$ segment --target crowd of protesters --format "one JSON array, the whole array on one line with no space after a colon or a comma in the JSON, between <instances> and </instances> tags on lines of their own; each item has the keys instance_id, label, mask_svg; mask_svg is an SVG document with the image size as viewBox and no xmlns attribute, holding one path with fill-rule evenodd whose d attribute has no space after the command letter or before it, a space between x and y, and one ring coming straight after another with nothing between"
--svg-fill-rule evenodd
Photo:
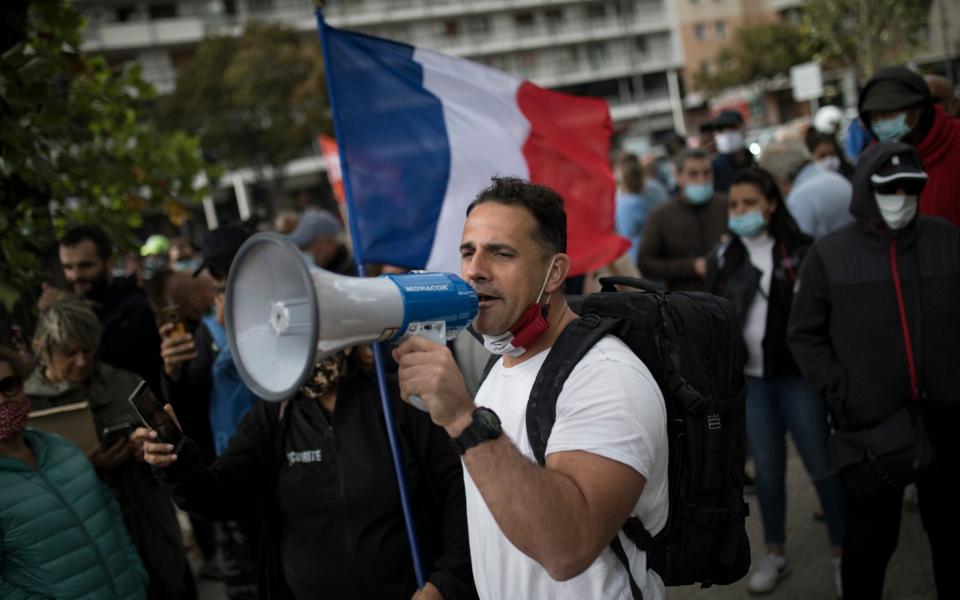
<instances>
[{"instance_id":1,"label":"crowd of protesters","mask_svg":"<svg viewBox=\"0 0 960 600\"><path fill-rule=\"evenodd\" d=\"M490 573L477 574L477 547L491 549L507 539L478 538L467 507L480 496L438 420L402 401L396 374L388 379L428 584L417 590L368 347L354 347L318 362L302 388L282 404L261 402L241 379L227 344L223 300L232 261L251 231L238 223L207 232L199 249L185 239L151 235L126 269L105 231L90 225L73 226L58 242L61 287L45 283L31 337L0 348L0 597L191 599L198 593L175 505L186 512L193 542L204 559L199 575L224 580L228 598L474 598L489 590ZM960 523L946 492L960 448L951 430L960 418L960 302L960 124L957 100L945 82L898 67L880 70L862 89L858 103L861 146L851 153L838 118L815 119L802 138L769 143L756 158L745 144L745 120L738 111L722 111L703 128L696 148L677 135L668 142L669 161L625 155L617 160L616 230L631 242L630 251L607 271L642 276L672 291L704 290L729 299L740 320L746 356L746 425L766 550L747 579L750 592L771 593L792 567L786 550L786 433L790 433L819 499L833 562L837 597L880 599L888 563L896 547L904 486L916 483L921 517L931 546L938 598L960 597L950 570ZM272 228L299 249L308 264L341 274L357 274L340 217L327 210L279 213ZM127 399L143 379L188 438L176 453L142 425ZM32 413L77 407L96 434L92 448L28 425ZM465 335L454 349L469 393L476 393L488 354ZM563 286L562 269L551 263L541 290ZM394 356L403 371L411 357L405 350ZM506 527L494 511L487 525Z\"/></svg>"}]
</instances>

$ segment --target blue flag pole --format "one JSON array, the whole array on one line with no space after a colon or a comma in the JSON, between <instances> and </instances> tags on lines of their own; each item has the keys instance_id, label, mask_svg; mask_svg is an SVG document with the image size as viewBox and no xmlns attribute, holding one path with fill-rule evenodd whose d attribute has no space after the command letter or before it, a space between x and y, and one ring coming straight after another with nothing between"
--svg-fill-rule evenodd
<instances>
[{"instance_id":1,"label":"blue flag pole","mask_svg":"<svg viewBox=\"0 0 960 600\"><path fill-rule=\"evenodd\" d=\"M373 342L373 353L381 403L399 491L404 519L416 577L418 589L422 589L426 583L410 503L405 474L403 469L394 416L387 389L380 342ZM334 83L331 77L329 68L324 67L335 134L337 139L342 178L349 219L349 223L358 275L363 278L365 274L362 243L360 239L356 207L353 200L351 181L349 175L349 166L342 142ZM318 7L315 12L317 20L320 41L325 63L332 60L329 48L329 42L322 10Z\"/></svg>"}]
</instances>

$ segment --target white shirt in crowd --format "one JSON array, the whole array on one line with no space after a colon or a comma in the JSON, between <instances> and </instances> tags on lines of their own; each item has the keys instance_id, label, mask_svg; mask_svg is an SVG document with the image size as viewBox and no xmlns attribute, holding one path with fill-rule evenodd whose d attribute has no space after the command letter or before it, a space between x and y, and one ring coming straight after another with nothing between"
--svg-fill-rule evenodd
<instances>
[{"instance_id":1,"label":"white shirt in crowd","mask_svg":"<svg viewBox=\"0 0 960 600\"><path fill-rule=\"evenodd\" d=\"M773 268L773 249L776 241L766 232L755 238L740 237L741 241L749 253L749 259L753 266L761 272L759 288L747 310L743 327L743 337L748 352L748 356L744 369L745 374L754 377L763 377L764 354L762 346L766 331L766 325Z\"/></svg>"},{"instance_id":2,"label":"white shirt in crowd","mask_svg":"<svg viewBox=\"0 0 960 600\"><path fill-rule=\"evenodd\" d=\"M650 371L622 341L609 335L592 348L570 374L558 398L556 420L545 453L582 450L628 465L645 477L646 483L631 515L638 516L653 535L665 526L668 512L668 444L666 434L666 415L663 397ZM626 570L607 546L589 568L578 576L562 583L553 580L542 566L513 546L501 531L466 469L464 473L467 513L473 571L480 598L487 600L584 600L589 599L632 600ZM527 458L535 460L526 432L526 406L533 383L547 355L547 350L511 368L505 368L500 360L492 370L476 395L476 405L491 408L501 419L503 431ZM621 533L620 537L630 563L633 575L646 600L662 600L666 595L659 575L647 569L645 553Z\"/></svg>"}]
</instances>

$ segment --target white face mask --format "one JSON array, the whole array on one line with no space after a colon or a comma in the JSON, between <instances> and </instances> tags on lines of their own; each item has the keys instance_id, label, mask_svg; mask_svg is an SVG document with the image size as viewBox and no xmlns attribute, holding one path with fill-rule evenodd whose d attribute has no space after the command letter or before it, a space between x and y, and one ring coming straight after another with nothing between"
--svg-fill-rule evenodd
<instances>
[{"instance_id":1,"label":"white face mask","mask_svg":"<svg viewBox=\"0 0 960 600\"><path fill-rule=\"evenodd\" d=\"M882 217L891 230L899 230L909 224L917 213L918 197L914 195L887 194L875 193L876 201Z\"/></svg>"},{"instance_id":2,"label":"white face mask","mask_svg":"<svg viewBox=\"0 0 960 600\"><path fill-rule=\"evenodd\" d=\"M819 160L814 163L823 168L835 172L839 171L841 164L841 159L837 156L828 156Z\"/></svg>"},{"instance_id":3,"label":"white face mask","mask_svg":"<svg viewBox=\"0 0 960 600\"><path fill-rule=\"evenodd\" d=\"M742 148L744 144L743 135L738 131L724 131L715 135L715 139L717 150L720 154L727 154L732 153Z\"/></svg>"}]
</instances>

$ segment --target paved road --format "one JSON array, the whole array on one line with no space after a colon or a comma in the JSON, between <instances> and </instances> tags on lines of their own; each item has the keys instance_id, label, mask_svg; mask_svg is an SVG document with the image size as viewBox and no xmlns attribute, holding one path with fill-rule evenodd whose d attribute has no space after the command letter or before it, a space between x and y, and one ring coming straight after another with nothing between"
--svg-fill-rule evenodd
<instances>
[{"instance_id":1,"label":"paved road","mask_svg":"<svg viewBox=\"0 0 960 600\"><path fill-rule=\"evenodd\" d=\"M788 493L787 549L793 563L793 571L767 598L774 600L829 600L834 598L833 575L826 526L812 517L816 504L815 492L807 477L797 453L793 451L788 462ZM889 600L935 600L928 545L917 512L904 512L899 545L888 570L885 598ZM704 590L695 586L668 589L667 600L729 600L750 598L745 579L731 586L716 586ZM764 556L758 506L755 497L750 497L751 515L748 519L748 533L752 542L753 560L757 561ZM200 585L200 600L227 600L221 584L204 580Z\"/></svg>"},{"instance_id":2,"label":"paved road","mask_svg":"<svg viewBox=\"0 0 960 600\"><path fill-rule=\"evenodd\" d=\"M793 565L792 573L782 580L776 590L765 597L774 600L829 600L835 598L830 548L825 524L814 520L812 516L816 506L816 494L796 452L791 446L788 470L787 550ZM935 600L935 596L928 544L917 512L905 512L902 521L899 545L888 569L884 598L891 600ZM729 600L750 598L745 578L735 585L702 589L696 586L668 589L667 600ZM758 506L755 496L749 497L751 514L748 518L747 529L751 541L753 562L759 561L765 555Z\"/></svg>"}]
</instances>

